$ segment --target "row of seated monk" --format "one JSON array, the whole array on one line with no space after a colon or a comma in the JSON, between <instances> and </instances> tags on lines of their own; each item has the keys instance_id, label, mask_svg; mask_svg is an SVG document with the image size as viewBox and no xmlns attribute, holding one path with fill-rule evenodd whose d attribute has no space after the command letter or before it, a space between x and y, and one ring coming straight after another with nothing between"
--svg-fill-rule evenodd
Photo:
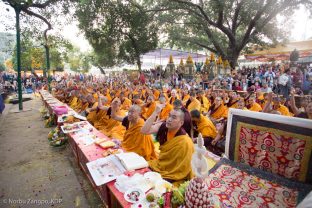
<instances>
[{"instance_id":1,"label":"row of seated monk","mask_svg":"<svg viewBox=\"0 0 312 208\"><path fill-rule=\"evenodd\" d=\"M68 105L77 112L87 116L88 121L94 125L97 129L110 138L120 139L124 150L137 153L145 158L149 163L151 169L158 172L166 179L177 184L189 179L193 176L191 168L191 160L194 149L194 143L199 132L203 135L206 148L213 153L220 155L224 152L225 134L227 116L229 108L235 108L252 111L260 111L268 113L275 113L287 116L295 116L311 118L312 106L309 102L302 111L294 105L294 100L291 100L292 107L292 111L282 103L282 99L270 93L261 96L253 94L243 97L234 92L226 94L212 91L209 95L204 90L194 91L190 91L182 89L178 92L175 88L169 92L161 92L157 89L139 88L135 90L111 88L107 86L99 89L74 88L61 86L63 87L57 87L53 94L57 98ZM159 150L155 150L155 145L153 141L153 135L159 144Z\"/></svg>"}]
</instances>

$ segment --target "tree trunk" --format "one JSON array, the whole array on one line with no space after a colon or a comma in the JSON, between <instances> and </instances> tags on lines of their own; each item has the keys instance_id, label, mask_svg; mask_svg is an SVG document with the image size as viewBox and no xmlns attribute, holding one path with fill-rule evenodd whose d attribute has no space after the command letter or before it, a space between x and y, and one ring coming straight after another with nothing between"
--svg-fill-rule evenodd
<instances>
[{"instance_id":1,"label":"tree trunk","mask_svg":"<svg viewBox=\"0 0 312 208\"><path fill-rule=\"evenodd\" d=\"M226 54L227 56L225 57L229 62L231 68L234 69L238 64L237 62L240 52L233 44L229 43L229 45L227 49Z\"/></svg>"},{"instance_id":2,"label":"tree trunk","mask_svg":"<svg viewBox=\"0 0 312 208\"><path fill-rule=\"evenodd\" d=\"M231 68L233 69L237 66L238 66L237 60L238 62L239 53L238 51L234 51L234 49L231 53L227 54L227 57L226 57L229 62Z\"/></svg>"},{"instance_id":3,"label":"tree trunk","mask_svg":"<svg viewBox=\"0 0 312 208\"><path fill-rule=\"evenodd\" d=\"M140 56L138 56L137 59L137 63L139 71L140 73L141 71L141 65Z\"/></svg>"},{"instance_id":4,"label":"tree trunk","mask_svg":"<svg viewBox=\"0 0 312 208\"><path fill-rule=\"evenodd\" d=\"M105 72L103 68L99 66L97 67L100 69L101 73L105 75Z\"/></svg>"}]
</instances>

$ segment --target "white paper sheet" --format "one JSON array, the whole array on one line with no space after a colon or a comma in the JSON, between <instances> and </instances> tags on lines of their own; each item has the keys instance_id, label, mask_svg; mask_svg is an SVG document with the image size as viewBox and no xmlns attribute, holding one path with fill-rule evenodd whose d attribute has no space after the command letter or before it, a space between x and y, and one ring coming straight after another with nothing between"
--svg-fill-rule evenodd
<instances>
[{"instance_id":1,"label":"white paper sheet","mask_svg":"<svg viewBox=\"0 0 312 208\"><path fill-rule=\"evenodd\" d=\"M115 155L111 155L109 156L104 158L100 158L94 161L90 162L86 164L92 177L94 181L97 186L100 186L109 182L116 179L116 177L121 175L126 171L125 169Z\"/></svg>"},{"instance_id":2,"label":"white paper sheet","mask_svg":"<svg viewBox=\"0 0 312 208\"><path fill-rule=\"evenodd\" d=\"M79 138L79 140L81 140L85 146L87 146L92 144L96 141L92 138L92 135L86 135Z\"/></svg>"}]
</instances>

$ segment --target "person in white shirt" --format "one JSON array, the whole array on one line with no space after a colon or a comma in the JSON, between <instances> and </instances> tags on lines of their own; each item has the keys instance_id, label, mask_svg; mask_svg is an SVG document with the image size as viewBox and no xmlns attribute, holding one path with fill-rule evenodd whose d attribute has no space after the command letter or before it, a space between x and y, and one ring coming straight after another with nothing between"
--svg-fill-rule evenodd
<instances>
[{"instance_id":1,"label":"person in white shirt","mask_svg":"<svg viewBox=\"0 0 312 208\"><path fill-rule=\"evenodd\" d=\"M263 82L262 85L261 92L266 93L272 92L272 88L268 86L268 83L267 82Z\"/></svg>"},{"instance_id":2,"label":"person in white shirt","mask_svg":"<svg viewBox=\"0 0 312 208\"><path fill-rule=\"evenodd\" d=\"M268 71L265 72L264 77L267 78L265 77L270 77L271 81L272 80L276 77L275 71L274 73L271 66L268 70Z\"/></svg>"}]
</instances>

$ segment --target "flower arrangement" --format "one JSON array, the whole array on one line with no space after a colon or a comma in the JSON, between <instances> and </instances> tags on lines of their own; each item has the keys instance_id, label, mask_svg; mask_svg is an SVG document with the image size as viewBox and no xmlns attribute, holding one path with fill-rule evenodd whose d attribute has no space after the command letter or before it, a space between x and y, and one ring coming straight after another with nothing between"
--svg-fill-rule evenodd
<instances>
[{"instance_id":1,"label":"flower arrangement","mask_svg":"<svg viewBox=\"0 0 312 208\"><path fill-rule=\"evenodd\" d=\"M48 140L51 146L62 146L62 145L66 144L67 140L68 140L67 136L58 128L60 127L56 127L56 128L50 131L48 135Z\"/></svg>"},{"instance_id":2,"label":"flower arrangement","mask_svg":"<svg viewBox=\"0 0 312 208\"><path fill-rule=\"evenodd\" d=\"M52 127L56 125L56 118L55 114L53 114L49 116L45 121L45 127L47 128Z\"/></svg>"}]
</instances>

